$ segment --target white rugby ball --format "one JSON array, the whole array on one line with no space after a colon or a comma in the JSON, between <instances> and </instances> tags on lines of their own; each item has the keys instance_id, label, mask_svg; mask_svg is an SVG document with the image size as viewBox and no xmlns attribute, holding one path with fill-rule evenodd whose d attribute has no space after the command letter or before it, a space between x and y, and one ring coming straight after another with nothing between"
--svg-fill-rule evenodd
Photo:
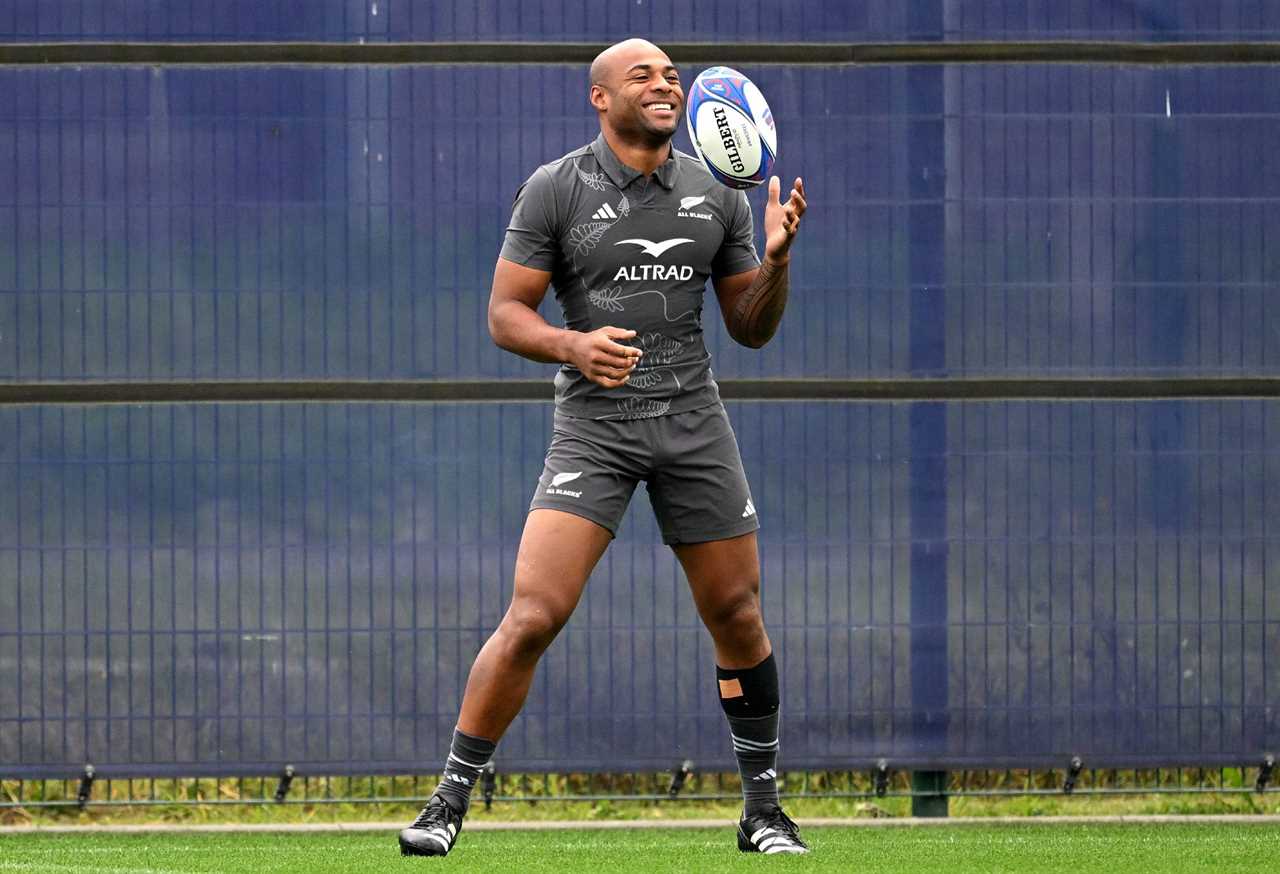
<instances>
[{"instance_id":1,"label":"white rugby ball","mask_svg":"<svg viewBox=\"0 0 1280 874\"><path fill-rule=\"evenodd\" d=\"M686 109L690 138L699 157L715 179L732 188L744 189L756 186L768 179L777 155L777 135L773 116L762 93L746 76L728 67L719 66L706 69L696 77L687 96Z\"/></svg>"}]
</instances>

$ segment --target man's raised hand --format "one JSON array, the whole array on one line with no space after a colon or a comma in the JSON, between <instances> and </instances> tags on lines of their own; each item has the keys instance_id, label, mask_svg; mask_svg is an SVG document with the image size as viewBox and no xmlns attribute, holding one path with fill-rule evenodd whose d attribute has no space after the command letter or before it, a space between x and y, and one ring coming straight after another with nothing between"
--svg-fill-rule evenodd
<instances>
[{"instance_id":1,"label":"man's raised hand","mask_svg":"<svg viewBox=\"0 0 1280 874\"><path fill-rule=\"evenodd\" d=\"M769 179L768 198L765 209L765 257L776 264L787 261L791 244L798 230L801 218L807 207L803 182L800 176L796 178L787 201L783 204L780 200L780 180L775 176Z\"/></svg>"}]
</instances>

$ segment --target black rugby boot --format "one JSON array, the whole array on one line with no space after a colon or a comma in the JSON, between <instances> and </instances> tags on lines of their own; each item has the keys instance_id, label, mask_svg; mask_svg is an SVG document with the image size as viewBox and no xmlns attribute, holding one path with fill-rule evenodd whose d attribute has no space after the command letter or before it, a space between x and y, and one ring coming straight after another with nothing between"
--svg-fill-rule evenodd
<instances>
[{"instance_id":1,"label":"black rugby boot","mask_svg":"<svg viewBox=\"0 0 1280 874\"><path fill-rule=\"evenodd\" d=\"M767 854L802 854L810 852L807 844L800 838L797 825L783 811L780 806L770 805L755 816L747 817L745 812L738 826L738 848L744 852L757 852Z\"/></svg>"},{"instance_id":2,"label":"black rugby boot","mask_svg":"<svg viewBox=\"0 0 1280 874\"><path fill-rule=\"evenodd\" d=\"M402 855L437 856L446 856L452 848L462 827L463 816L455 811L444 799L434 794L410 826L400 831L399 840Z\"/></svg>"}]
</instances>

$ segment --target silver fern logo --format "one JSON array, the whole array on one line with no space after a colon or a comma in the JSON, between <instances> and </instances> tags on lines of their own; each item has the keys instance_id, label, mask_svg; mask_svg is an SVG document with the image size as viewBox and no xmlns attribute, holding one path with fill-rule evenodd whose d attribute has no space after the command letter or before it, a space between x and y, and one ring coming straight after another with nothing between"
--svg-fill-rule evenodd
<instances>
[{"instance_id":1,"label":"silver fern logo","mask_svg":"<svg viewBox=\"0 0 1280 874\"><path fill-rule=\"evenodd\" d=\"M545 489L545 494L576 498L581 498L582 491L575 491L559 488L565 484L576 480L582 475L582 471L575 472L565 472L554 474L549 485Z\"/></svg>"},{"instance_id":2,"label":"silver fern logo","mask_svg":"<svg viewBox=\"0 0 1280 874\"><path fill-rule=\"evenodd\" d=\"M676 213L677 218L692 218L710 222L714 218L711 213L703 211L693 211L696 207L704 205L706 199L705 195L701 196L683 197Z\"/></svg>"}]
</instances>

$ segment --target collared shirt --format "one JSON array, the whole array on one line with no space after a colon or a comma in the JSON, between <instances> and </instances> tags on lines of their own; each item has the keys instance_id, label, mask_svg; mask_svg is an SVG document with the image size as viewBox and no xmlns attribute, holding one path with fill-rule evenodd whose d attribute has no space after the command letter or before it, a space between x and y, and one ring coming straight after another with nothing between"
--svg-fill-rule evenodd
<instances>
[{"instance_id":1,"label":"collared shirt","mask_svg":"<svg viewBox=\"0 0 1280 874\"><path fill-rule=\"evenodd\" d=\"M557 408L566 415L599 419L634 419L684 412L720 401L703 338L701 318L707 280L749 271L760 265L753 241L752 214L744 193L716 183L697 158L671 148L670 157L649 176L621 163L601 134L595 141L537 169L519 190L500 255L507 260L548 273L568 329L588 332L609 325L638 332L632 343L644 352L627 385L610 390L593 383L572 365L563 364L555 379Z\"/></svg>"}]
</instances>

